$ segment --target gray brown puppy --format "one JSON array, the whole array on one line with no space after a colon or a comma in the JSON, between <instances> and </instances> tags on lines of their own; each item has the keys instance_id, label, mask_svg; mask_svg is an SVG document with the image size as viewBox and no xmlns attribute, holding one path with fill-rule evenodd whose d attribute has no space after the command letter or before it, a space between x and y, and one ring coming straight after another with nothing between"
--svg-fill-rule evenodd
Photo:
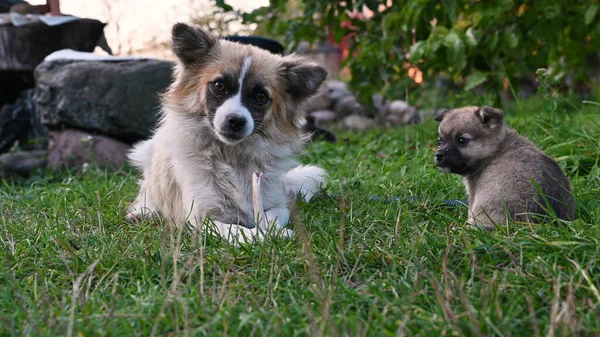
<instances>
[{"instance_id":1,"label":"gray brown puppy","mask_svg":"<svg viewBox=\"0 0 600 337\"><path fill-rule=\"evenodd\" d=\"M505 224L508 215L515 221L537 222L534 214L545 215L554 213L557 217L566 220L573 220L575 216L575 208L570 182L556 162L540 150L530 141L503 124L503 111L489 107L475 107L471 106L449 110L440 114L435 120L439 122L439 148L435 155L435 163L443 173L454 173L463 176L469 197L469 223L492 230L497 225Z\"/></svg>"}]
</instances>

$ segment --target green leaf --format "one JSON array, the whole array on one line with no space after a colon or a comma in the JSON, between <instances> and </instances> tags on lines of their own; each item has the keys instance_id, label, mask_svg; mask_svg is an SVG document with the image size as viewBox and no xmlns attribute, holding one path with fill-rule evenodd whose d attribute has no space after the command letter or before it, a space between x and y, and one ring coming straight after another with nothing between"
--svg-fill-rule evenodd
<instances>
[{"instance_id":1,"label":"green leaf","mask_svg":"<svg viewBox=\"0 0 600 337\"><path fill-rule=\"evenodd\" d=\"M447 35L449 31L448 28L441 26L434 26L431 31L431 35L442 36L443 36Z\"/></svg>"},{"instance_id":2,"label":"green leaf","mask_svg":"<svg viewBox=\"0 0 600 337\"><path fill-rule=\"evenodd\" d=\"M497 45L499 40L498 33L496 32L494 33L493 33L489 39L489 41L487 44L487 45L490 50L494 50L495 49Z\"/></svg>"},{"instance_id":3,"label":"green leaf","mask_svg":"<svg viewBox=\"0 0 600 337\"><path fill-rule=\"evenodd\" d=\"M426 45L425 46L425 41L420 41L410 47L409 52L409 62L413 64L414 64L418 63L424 54Z\"/></svg>"},{"instance_id":4,"label":"green leaf","mask_svg":"<svg viewBox=\"0 0 600 337\"><path fill-rule=\"evenodd\" d=\"M584 17L584 21L585 25L589 25L593 21L595 16L597 12L598 6L594 4L595 5L591 5L586 12Z\"/></svg>"},{"instance_id":5,"label":"green leaf","mask_svg":"<svg viewBox=\"0 0 600 337\"><path fill-rule=\"evenodd\" d=\"M476 87L483 83L487 80L488 74L486 73L477 71L471 75L470 75L465 84L464 89L465 90L471 90Z\"/></svg>"},{"instance_id":6,"label":"green leaf","mask_svg":"<svg viewBox=\"0 0 600 337\"><path fill-rule=\"evenodd\" d=\"M512 32L506 35L505 34L506 42L509 48L514 48L518 45L519 41L519 39L518 35L513 32Z\"/></svg>"},{"instance_id":7,"label":"green leaf","mask_svg":"<svg viewBox=\"0 0 600 337\"><path fill-rule=\"evenodd\" d=\"M219 8L223 8L222 9L227 12L232 11L233 11L233 8L229 5L225 3L225 0L216 0L216 4Z\"/></svg>"},{"instance_id":8,"label":"green leaf","mask_svg":"<svg viewBox=\"0 0 600 337\"><path fill-rule=\"evenodd\" d=\"M270 12L270 8L266 6L261 7L257 8L256 9L249 13L242 13L242 23L246 24L251 23L255 23L255 21L259 21Z\"/></svg>"},{"instance_id":9,"label":"green leaf","mask_svg":"<svg viewBox=\"0 0 600 337\"><path fill-rule=\"evenodd\" d=\"M429 36L427 40L427 45L428 55L435 54L442 45L446 36L448 33L448 28L441 26L433 27Z\"/></svg>"},{"instance_id":10,"label":"green leaf","mask_svg":"<svg viewBox=\"0 0 600 337\"><path fill-rule=\"evenodd\" d=\"M456 22L457 16L457 5L455 0L448 0L450 1L446 1L446 4L449 21L453 23Z\"/></svg>"},{"instance_id":11,"label":"green leaf","mask_svg":"<svg viewBox=\"0 0 600 337\"><path fill-rule=\"evenodd\" d=\"M465 37L466 37L465 40L468 45L474 47L477 45L477 40L474 34L473 28L471 27L470 27L466 30Z\"/></svg>"},{"instance_id":12,"label":"green leaf","mask_svg":"<svg viewBox=\"0 0 600 337\"><path fill-rule=\"evenodd\" d=\"M385 37L387 35L397 34L397 30L396 26L401 22L402 22L402 17L401 13L395 12L391 12L393 13L387 14L385 15L382 20L381 24L381 28Z\"/></svg>"},{"instance_id":13,"label":"green leaf","mask_svg":"<svg viewBox=\"0 0 600 337\"><path fill-rule=\"evenodd\" d=\"M466 56L464 52L464 44L462 40L459 35L454 31L450 31L446 36L443 43L447 48L447 60L449 64L448 72L456 74L466 67Z\"/></svg>"},{"instance_id":14,"label":"green leaf","mask_svg":"<svg viewBox=\"0 0 600 337\"><path fill-rule=\"evenodd\" d=\"M462 47L462 41L459 36L455 31L451 31L451 32L447 34L444 40L444 45L452 49L457 49Z\"/></svg>"},{"instance_id":15,"label":"green leaf","mask_svg":"<svg viewBox=\"0 0 600 337\"><path fill-rule=\"evenodd\" d=\"M443 38L441 36L437 35L431 34L427 40L427 43L429 54L436 53L442 44L442 42Z\"/></svg>"},{"instance_id":16,"label":"green leaf","mask_svg":"<svg viewBox=\"0 0 600 337\"><path fill-rule=\"evenodd\" d=\"M544 15L546 19L553 19L559 17L561 14L561 7L557 4L551 4L553 5L546 6L544 9Z\"/></svg>"}]
</instances>

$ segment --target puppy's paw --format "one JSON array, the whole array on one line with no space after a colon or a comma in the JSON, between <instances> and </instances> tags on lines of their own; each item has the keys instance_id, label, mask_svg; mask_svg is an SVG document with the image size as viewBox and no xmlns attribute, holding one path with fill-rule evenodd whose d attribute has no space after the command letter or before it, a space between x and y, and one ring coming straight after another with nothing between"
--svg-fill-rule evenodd
<instances>
[{"instance_id":1,"label":"puppy's paw","mask_svg":"<svg viewBox=\"0 0 600 337\"><path fill-rule=\"evenodd\" d=\"M142 206L135 203L127 209L125 217L129 220L131 220L135 222L139 222L143 219L153 219L157 217L157 213L151 209L147 207Z\"/></svg>"},{"instance_id":2,"label":"puppy's paw","mask_svg":"<svg viewBox=\"0 0 600 337\"><path fill-rule=\"evenodd\" d=\"M270 227L272 226L276 228L280 228L284 227L289 223L290 215L290 209L283 207L285 208L274 208L267 211L265 213L268 223Z\"/></svg>"},{"instance_id":3,"label":"puppy's paw","mask_svg":"<svg viewBox=\"0 0 600 337\"><path fill-rule=\"evenodd\" d=\"M269 229L266 231L276 237L287 238L292 237L294 233L293 231L284 227L289 224L291 214L289 209L284 207L285 208L277 208L271 209L265 212L268 221Z\"/></svg>"},{"instance_id":4,"label":"puppy's paw","mask_svg":"<svg viewBox=\"0 0 600 337\"><path fill-rule=\"evenodd\" d=\"M229 224L218 221L214 221L215 226L221 236L231 244L237 246L240 244L247 244L260 242L264 240L266 236L273 236L285 238L289 238L293 236L293 231L285 228L271 227L269 231L266 233L257 228L249 228L234 224Z\"/></svg>"},{"instance_id":5,"label":"puppy's paw","mask_svg":"<svg viewBox=\"0 0 600 337\"><path fill-rule=\"evenodd\" d=\"M260 232L258 228L249 228L245 227L235 224L230 224L219 221L214 221L215 226L221 237L222 237L230 243L234 245L251 243L256 242L262 241L264 239L264 235Z\"/></svg>"},{"instance_id":6,"label":"puppy's paw","mask_svg":"<svg viewBox=\"0 0 600 337\"><path fill-rule=\"evenodd\" d=\"M284 228L280 228L282 229L277 229L278 233L279 236L283 238L289 238L293 237L294 233L292 230Z\"/></svg>"}]
</instances>

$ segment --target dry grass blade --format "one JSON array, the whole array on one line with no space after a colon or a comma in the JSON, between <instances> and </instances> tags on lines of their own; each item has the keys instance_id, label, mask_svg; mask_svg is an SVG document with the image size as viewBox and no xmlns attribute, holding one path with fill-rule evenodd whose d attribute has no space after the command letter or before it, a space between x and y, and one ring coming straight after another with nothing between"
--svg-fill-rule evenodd
<instances>
[{"instance_id":1,"label":"dry grass blade","mask_svg":"<svg viewBox=\"0 0 600 337\"><path fill-rule=\"evenodd\" d=\"M252 174L252 201L254 213L258 227L262 230L266 232L268 228L267 219L264 211L263 200L261 189L262 172L256 172Z\"/></svg>"}]
</instances>

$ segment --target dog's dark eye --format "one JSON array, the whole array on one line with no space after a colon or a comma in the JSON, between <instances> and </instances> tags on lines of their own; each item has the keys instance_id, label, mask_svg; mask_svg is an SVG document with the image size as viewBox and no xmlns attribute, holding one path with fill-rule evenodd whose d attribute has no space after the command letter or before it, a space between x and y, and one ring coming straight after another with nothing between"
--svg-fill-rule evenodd
<instances>
[{"instance_id":1,"label":"dog's dark eye","mask_svg":"<svg viewBox=\"0 0 600 337\"><path fill-rule=\"evenodd\" d=\"M471 140L463 137L461 137L458 139L458 143L463 145L466 144Z\"/></svg>"},{"instance_id":2,"label":"dog's dark eye","mask_svg":"<svg viewBox=\"0 0 600 337\"><path fill-rule=\"evenodd\" d=\"M263 93L258 93L254 98L254 99L257 103L262 104L266 103L267 99L267 95Z\"/></svg>"},{"instance_id":3,"label":"dog's dark eye","mask_svg":"<svg viewBox=\"0 0 600 337\"><path fill-rule=\"evenodd\" d=\"M438 146L442 145L441 144L441 138L438 138L437 142L438 140Z\"/></svg>"},{"instance_id":4,"label":"dog's dark eye","mask_svg":"<svg viewBox=\"0 0 600 337\"><path fill-rule=\"evenodd\" d=\"M214 82L214 87L216 91L222 92L226 90L224 83L219 81L215 81L217 82Z\"/></svg>"}]
</instances>

